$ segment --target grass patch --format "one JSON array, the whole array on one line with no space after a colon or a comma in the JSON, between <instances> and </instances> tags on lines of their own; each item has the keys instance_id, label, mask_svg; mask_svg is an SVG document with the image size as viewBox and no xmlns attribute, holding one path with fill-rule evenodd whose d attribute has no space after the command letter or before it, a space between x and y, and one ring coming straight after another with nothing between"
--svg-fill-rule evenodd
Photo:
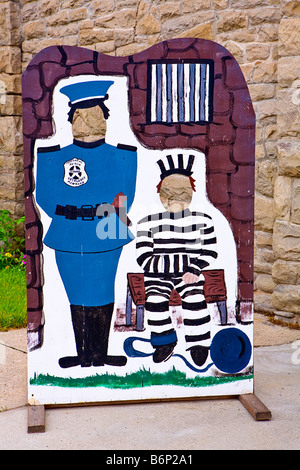
<instances>
[{"instance_id":1,"label":"grass patch","mask_svg":"<svg viewBox=\"0 0 300 470\"><path fill-rule=\"evenodd\" d=\"M46 374L36 374L30 380L30 385L40 385L76 388L103 387L111 389L127 389L147 387L155 385L170 385L186 387L204 387L223 384L253 378L253 374L243 375L233 375L221 377L202 377L198 376L194 378L187 378L185 373L177 370L173 367L170 371L163 373L158 373L152 372L143 368L136 372L121 376L106 373L102 375L97 374L91 377L79 378L68 378L58 377Z\"/></svg>"},{"instance_id":2,"label":"grass patch","mask_svg":"<svg viewBox=\"0 0 300 470\"><path fill-rule=\"evenodd\" d=\"M12 268L0 270L0 331L6 331L13 328L21 328L26 327L27 323L26 287L26 273L24 269Z\"/></svg>"}]
</instances>

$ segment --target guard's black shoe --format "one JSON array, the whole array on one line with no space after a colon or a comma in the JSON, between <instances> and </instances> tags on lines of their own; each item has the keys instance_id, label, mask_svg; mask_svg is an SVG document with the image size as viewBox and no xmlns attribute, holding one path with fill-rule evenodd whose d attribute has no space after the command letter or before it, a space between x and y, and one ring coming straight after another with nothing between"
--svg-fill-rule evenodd
<instances>
[{"instance_id":1,"label":"guard's black shoe","mask_svg":"<svg viewBox=\"0 0 300 470\"><path fill-rule=\"evenodd\" d=\"M106 365L117 366L125 366L127 362L127 358L124 356L117 356L107 355L104 360L104 362Z\"/></svg>"},{"instance_id":2,"label":"guard's black shoe","mask_svg":"<svg viewBox=\"0 0 300 470\"><path fill-rule=\"evenodd\" d=\"M68 368L80 365L80 361L79 357L75 356L66 356L68 357L63 357L58 360L60 367L64 368Z\"/></svg>"}]
</instances>

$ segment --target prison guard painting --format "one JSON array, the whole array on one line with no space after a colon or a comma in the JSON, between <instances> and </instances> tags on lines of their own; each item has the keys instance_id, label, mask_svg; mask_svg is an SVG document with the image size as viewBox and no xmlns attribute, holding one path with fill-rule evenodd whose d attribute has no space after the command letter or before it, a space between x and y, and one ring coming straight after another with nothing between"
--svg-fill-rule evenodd
<instances>
[{"instance_id":1,"label":"prison guard painting","mask_svg":"<svg viewBox=\"0 0 300 470\"><path fill-rule=\"evenodd\" d=\"M74 46L52 46L43 50L31 61L23 75L23 116L26 231L28 323L28 403L53 404L86 403L233 395L253 392L253 220L255 117L246 82L234 57L223 47L211 41L185 38L162 42L140 53L126 57L113 57Z\"/></svg>"}]
</instances>

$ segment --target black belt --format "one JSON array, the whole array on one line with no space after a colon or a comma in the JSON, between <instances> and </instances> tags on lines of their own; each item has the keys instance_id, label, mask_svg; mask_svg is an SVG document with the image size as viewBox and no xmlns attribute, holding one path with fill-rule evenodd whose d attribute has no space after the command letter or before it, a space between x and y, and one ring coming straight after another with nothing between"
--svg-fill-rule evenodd
<instances>
[{"instance_id":1,"label":"black belt","mask_svg":"<svg viewBox=\"0 0 300 470\"><path fill-rule=\"evenodd\" d=\"M76 206L70 205L62 206L57 204L55 214L60 216L64 216L67 220L77 220L78 217L85 221L91 221L95 219L96 215L97 209L100 204L97 204L95 207L91 205L83 205L79 208ZM107 211L107 213L103 213L105 217L109 215ZM99 220L103 218L103 216L98 216Z\"/></svg>"},{"instance_id":2,"label":"black belt","mask_svg":"<svg viewBox=\"0 0 300 470\"><path fill-rule=\"evenodd\" d=\"M126 212L124 207L118 207L113 204L101 203L103 204L96 204L96 206L88 205L82 205L79 209L77 206L69 205L63 206L57 204L55 214L60 216L64 216L67 220L77 220L77 218L81 218L84 221L92 221L96 218L101 219L107 217L112 213L116 213L119 218L125 225L130 226L131 222L127 216ZM100 205L103 208L99 208ZM98 209L98 215L96 214Z\"/></svg>"}]
</instances>

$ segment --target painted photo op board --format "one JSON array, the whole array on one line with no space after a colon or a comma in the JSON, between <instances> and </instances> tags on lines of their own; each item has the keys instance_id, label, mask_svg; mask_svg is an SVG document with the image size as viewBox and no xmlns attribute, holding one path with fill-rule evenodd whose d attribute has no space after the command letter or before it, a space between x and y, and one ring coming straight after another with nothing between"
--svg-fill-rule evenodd
<instances>
[{"instance_id":1,"label":"painted photo op board","mask_svg":"<svg viewBox=\"0 0 300 470\"><path fill-rule=\"evenodd\" d=\"M72 46L53 46L43 50L31 61L23 75L23 112L28 310L28 403L57 404L239 395L253 392L253 245L255 117L247 85L237 62L225 48L214 42L193 38L165 41L137 54L126 57L115 57Z\"/></svg>"}]
</instances>

